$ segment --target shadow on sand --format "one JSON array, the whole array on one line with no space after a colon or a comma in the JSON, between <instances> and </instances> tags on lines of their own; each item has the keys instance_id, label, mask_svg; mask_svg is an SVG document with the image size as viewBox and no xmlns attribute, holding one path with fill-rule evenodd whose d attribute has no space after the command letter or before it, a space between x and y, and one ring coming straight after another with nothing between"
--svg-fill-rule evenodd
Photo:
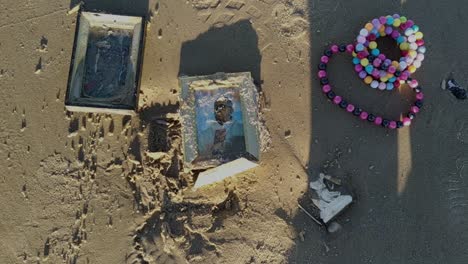
<instances>
[{"instance_id":1,"label":"shadow on sand","mask_svg":"<svg viewBox=\"0 0 468 264\"><path fill-rule=\"evenodd\" d=\"M195 39L182 44L179 75L185 75L189 76L198 75L207 75L219 72L231 73L238 72L251 72L253 78L258 87L261 83L261 70L260 72L261 56L258 47L258 37L250 21L243 20L236 23L222 27L213 27L206 32L201 34Z\"/></svg>"},{"instance_id":2,"label":"shadow on sand","mask_svg":"<svg viewBox=\"0 0 468 264\"><path fill-rule=\"evenodd\" d=\"M142 16L147 17L149 10L149 0L131 0L133 1L125 0L71 0L70 5L70 9L82 2L83 4L82 8L86 11L97 12L101 12L122 15L138 16Z\"/></svg>"},{"instance_id":3,"label":"shadow on sand","mask_svg":"<svg viewBox=\"0 0 468 264\"><path fill-rule=\"evenodd\" d=\"M312 69L311 105L312 131L309 158L309 180L316 180L318 171L323 171L349 182L356 195L354 203L336 220L344 229L332 234L319 227L300 210L292 220L297 232L304 232L304 242L298 239L289 259L291 263L466 263L468 259L468 231L466 220L468 215L467 184L468 165L460 165L466 157L466 146L455 138L460 128L464 127L468 109L439 89L443 69L453 68L454 63L466 65L457 55L464 48L458 45L446 53L438 55L430 50L447 50L447 36L460 30L456 25L448 33L443 30L445 26L464 24L459 20L467 20L462 16L455 18L450 14L467 12L468 6L454 6L438 1L425 1L426 11L424 15L418 11L420 7L416 1L368 1L364 9L355 1L328 1L308 0L312 49L310 61ZM334 106L323 96L315 72L326 43L350 43L364 23L375 16L397 13L402 10L421 26L425 34L429 49L422 68L414 75L424 87L426 98L424 108L411 127L396 131L389 131L363 122ZM400 113L405 114L413 99L397 93L380 93L369 88L356 76L349 55L340 55L329 64L330 82L337 92L369 111L396 119ZM307 209L314 211L308 192L299 202ZM448 18L440 25L430 18L435 16Z\"/></svg>"}]
</instances>

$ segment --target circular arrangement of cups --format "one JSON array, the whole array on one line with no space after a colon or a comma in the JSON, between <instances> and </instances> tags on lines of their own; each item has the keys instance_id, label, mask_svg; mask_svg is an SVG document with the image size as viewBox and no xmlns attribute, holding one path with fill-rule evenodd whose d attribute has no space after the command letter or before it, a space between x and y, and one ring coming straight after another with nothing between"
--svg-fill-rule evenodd
<instances>
[{"instance_id":1,"label":"circular arrangement of cups","mask_svg":"<svg viewBox=\"0 0 468 264\"><path fill-rule=\"evenodd\" d=\"M374 89L385 90L392 90L411 79L410 75L420 68L426 51L425 43L423 37L423 33L419 30L419 26L415 25L413 21L406 18L406 17L396 14L392 16L384 16L374 19L368 23L360 31L352 50L354 69L362 80ZM392 61L379 51L376 40L381 37L391 36L397 44L401 52L402 56L398 61Z\"/></svg>"},{"instance_id":2,"label":"circular arrangement of cups","mask_svg":"<svg viewBox=\"0 0 468 264\"><path fill-rule=\"evenodd\" d=\"M351 44L347 45L333 45L325 51L318 66L318 75L322 87L322 91L326 96L330 100L336 105L348 112L361 119L379 126L392 129L400 128L405 126L409 126L413 120L419 112L423 105L424 96L421 88L416 80L409 78L405 80L415 93L415 100L414 105L411 106L406 116L398 120L392 120L370 113L351 103L341 96L336 94L333 90L329 82L327 70L327 66L331 57L335 54L340 52L342 53L346 52L353 53L355 49L354 45Z\"/></svg>"}]
</instances>

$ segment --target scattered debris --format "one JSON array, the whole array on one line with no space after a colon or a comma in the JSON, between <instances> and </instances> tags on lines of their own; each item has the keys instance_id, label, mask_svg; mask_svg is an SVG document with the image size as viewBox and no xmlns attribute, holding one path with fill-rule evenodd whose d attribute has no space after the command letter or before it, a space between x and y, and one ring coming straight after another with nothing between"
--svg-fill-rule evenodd
<instances>
[{"instance_id":1,"label":"scattered debris","mask_svg":"<svg viewBox=\"0 0 468 264\"><path fill-rule=\"evenodd\" d=\"M327 175L323 174L323 177L327 180L335 184L340 185L342 184L341 180L336 178L334 178L329 175Z\"/></svg>"},{"instance_id":2,"label":"scattered debris","mask_svg":"<svg viewBox=\"0 0 468 264\"><path fill-rule=\"evenodd\" d=\"M330 248L328 246L324 241L323 243L326 253L327 251L327 254L330 250Z\"/></svg>"},{"instance_id":3,"label":"scattered debris","mask_svg":"<svg viewBox=\"0 0 468 264\"><path fill-rule=\"evenodd\" d=\"M322 226L323 224L313 216L304 208L299 204L298 203L298 207L307 215L315 222L319 225Z\"/></svg>"},{"instance_id":4,"label":"scattered debris","mask_svg":"<svg viewBox=\"0 0 468 264\"><path fill-rule=\"evenodd\" d=\"M235 160L219 166L212 169L207 170L199 174L197 179L193 188L196 189L200 187L205 186L217 182L219 182L227 178L243 172L250 169L257 167L258 165L257 163L250 161L244 158L240 158Z\"/></svg>"},{"instance_id":5,"label":"scattered debris","mask_svg":"<svg viewBox=\"0 0 468 264\"><path fill-rule=\"evenodd\" d=\"M456 98L460 100L464 100L467 99L467 93L466 89L461 87L451 76L450 78L446 79L443 80L441 85L443 90L449 90Z\"/></svg>"},{"instance_id":6,"label":"scattered debris","mask_svg":"<svg viewBox=\"0 0 468 264\"><path fill-rule=\"evenodd\" d=\"M305 240L305 232L303 229L300 233L299 231L299 234L298 234L301 241L302 242L306 241Z\"/></svg>"},{"instance_id":7,"label":"scattered debris","mask_svg":"<svg viewBox=\"0 0 468 264\"><path fill-rule=\"evenodd\" d=\"M318 180L310 183L310 188L316 191L317 199L312 199L314 203L320 210L320 217L324 223L328 222L336 216L348 206L353 200L352 196L348 195L342 195L339 190L333 191L335 186L331 185L336 184L341 181L335 180L329 180L333 178L331 176L320 173ZM332 182L330 185L327 181Z\"/></svg>"},{"instance_id":8,"label":"scattered debris","mask_svg":"<svg viewBox=\"0 0 468 264\"><path fill-rule=\"evenodd\" d=\"M78 13L78 12L83 4L82 0L81 2L80 2L77 4L67 12L67 15L71 15L77 13Z\"/></svg>"}]
</instances>

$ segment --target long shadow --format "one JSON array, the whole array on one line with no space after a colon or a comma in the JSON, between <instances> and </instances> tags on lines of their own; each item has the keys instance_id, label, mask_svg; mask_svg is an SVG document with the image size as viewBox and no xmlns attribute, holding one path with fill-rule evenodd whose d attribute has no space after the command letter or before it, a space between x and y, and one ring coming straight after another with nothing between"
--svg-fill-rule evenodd
<instances>
[{"instance_id":1,"label":"long shadow","mask_svg":"<svg viewBox=\"0 0 468 264\"><path fill-rule=\"evenodd\" d=\"M312 48L311 65L315 66L323 52L321 43L336 42L350 42L365 22L377 15L384 15L401 11L419 24L425 34L428 51L422 68L414 75L425 88L425 106L411 127L397 133L365 124L334 107L321 94L317 77L312 76L312 135L309 167L328 172L350 182L355 192L355 203L336 220L344 229L331 235L323 228L318 232L314 222L300 212L293 220L297 232L305 231L305 241L298 241L290 256L291 263L468 263L468 145L465 139L468 133L468 109L465 103L458 101L439 88L440 81L450 71L466 67L466 61L459 55L465 51L464 45L447 40L448 36L457 34L467 19L463 14L468 11L468 5L452 5L443 1L426 1L424 15L420 11L420 3L416 1L367 1L364 9L360 1L327 1L309 0L310 27ZM331 81L338 91L359 104L381 114L404 113L399 97L374 93L355 76L349 58L333 60L329 70ZM307 193L299 202L307 209L314 211ZM310 179L315 180L317 172L310 171ZM345 87L352 87L353 94L349 94ZM404 168L405 158L409 160L409 167ZM406 154L404 148L404 140L409 146ZM457 75L463 78L463 73L459 71ZM468 83L466 76L461 82ZM436 22L432 17L440 17ZM410 101L403 100L405 105Z\"/></svg>"},{"instance_id":2,"label":"long shadow","mask_svg":"<svg viewBox=\"0 0 468 264\"><path fill-rule=\"evenodd\" d=\"M465 46L459 42L452 42L450 36L457 33L468 22L468 18L462 14L468 12L468 5L464 4L454 5L444 1L427 1L425 5L425 16L419 15L414 18L420 25L425 34L428 51L422 68L417 76L424 87L425 98L425 105L417 124L412 128L410 133L412 148L413 170L410 176L405 194L408 198L407 205L413 215L411 232L415 238L405 241L406 246L411 244L414 252L430 257L424 262L441 263L468 263L468 143L467 139L468 133L468 102L455 99L449 92L440 89L440 81L447 76L449 72L453 72L455 79L466 87L468 83L468 79L464 71L466 67L466 57ZM414 10L418 9L417 2L407 1L408 9ZM439 17L441 22L436 22L430 18L434 16Z\"/></svg>"},{"instance_id":3,"label":"long shadow","mask_svg":"<svg viewBox=\"0 0 468 264\"><path fill-rule=\"evenodd\" d=\"M443 245L445 229L439 227L445 224L440 217L431 216L429 212L436 214L438 210L432 206L440 199L438 187L424 181L423 172L414 157L419 156L419 161L432 156L418 153L418 145L429 145L431 139L423 136L429 118L424 114L419 116L410 132L411 153L408 158L412 164L404 190L399 193L402 156L399 157L399 141L404 139L402 133L391 131L363 122L333 105L322 95L316 72L316 66L326 47L324 43L351 43L365 23L376 16L398 13L403 2L411 4L405 13L427 29L434 23L417 15L418 5L410 1L368 1L364 4L357 0L347 1L329 1L309 0L308 5L310 29L312 79L311 96L312 135L309 156L310 180L315 180L319 171L324 171L349 183L355 194L355 202L336 220L343 228L340 232L331 234L324 228L317 230L316 224L300 211L293 220L297 232L305 231L304 241L297 241L296 246L291 252L289 263L443 263L445 254L439 250L447 247ZM340 58L333 58L328 69L331 83L337 93L341 94L350 101L374 113L394 119L406 112L412 100L407 94L377 92L365 85L355 74L349 55L338 55ZM314 211L308 192L299 202L307 209ZM437 74L433 74L428 83L436 83ZM437 198L432 201L429 196L435 193ZM418 186L426 186L423 190ZM429 218L432 222L425 222Z\"/></svg>"},{"instance_id":4,"label":"long shadow","mask_svg":"<svg viewBox=\"0 0 468 264\"><path fill-rule=\"evenodd\" d=\"M219 28L215 26L206 32L201 34L195 39L182 44L179 75L206 75L221 72L229 73L234 72L251 72L253 78L258 87L261 83L261 73L260 69L261 57L258 47L258 37L256 32L253 28L251 22L247 20L241 20L239 22Z\"/></svg>"}]
</instances>

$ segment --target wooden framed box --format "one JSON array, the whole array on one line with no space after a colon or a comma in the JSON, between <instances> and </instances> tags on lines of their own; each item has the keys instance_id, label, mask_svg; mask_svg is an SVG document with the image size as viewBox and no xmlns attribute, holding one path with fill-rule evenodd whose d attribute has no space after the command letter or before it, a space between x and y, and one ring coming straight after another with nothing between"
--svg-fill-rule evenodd
<instances>
[{"instance_id":1,"label":"wooden framed box","mask_svg":"<svg viewBox=\"0 0 468 264\"><path fill-rule=\"evenodd\" d=\"M207 76L180 77L181 93L181 103L182 131L184 143L184 159L186 166L191 169L209 169L200 174L194 187L199 187L214 182L255 167L260 157L259 128L257 99L258 94L249 72L242 73L219 73Z\"/></svg>"},{"instance_id":2,"label":"wooden framed box","mask_svg":"<svg viewBox=\"0 0 468 264\"><path fill-rule=\"evenodd\" d=\"M145 22L143 17L127 16L87 12L80 12L78 19L66 97L65 104L68 111L108 113L131 115L135 114L138 104L140 76L140 67L142 60Z\"/></svg>"}]
</instances>

